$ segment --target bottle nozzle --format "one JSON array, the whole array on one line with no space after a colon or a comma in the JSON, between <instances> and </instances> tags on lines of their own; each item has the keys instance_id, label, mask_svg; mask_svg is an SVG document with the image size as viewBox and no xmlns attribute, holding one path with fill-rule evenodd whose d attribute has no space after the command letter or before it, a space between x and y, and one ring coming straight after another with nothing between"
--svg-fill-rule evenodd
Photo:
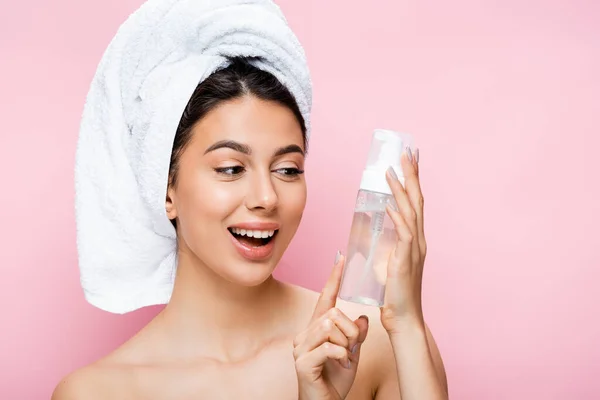
<instances>
[{"instance_id":1,"label":"bottle nozzle","mask_svg":"<svg viewBox=\"0 0 600 400\"><path fill-rule=\"evenodd\" d=\"M376 129L373 134L369 156L366 168L363 173L363 177L361 183L361 189L383 193L391 194L391 190L387 184L385 177L385 171L392 166L402 183L404 178L402 169L400 165L400 157L405 148L412 146L412 139L410 135L389 130L380 129Z\"/></svg>"}]
</instances>

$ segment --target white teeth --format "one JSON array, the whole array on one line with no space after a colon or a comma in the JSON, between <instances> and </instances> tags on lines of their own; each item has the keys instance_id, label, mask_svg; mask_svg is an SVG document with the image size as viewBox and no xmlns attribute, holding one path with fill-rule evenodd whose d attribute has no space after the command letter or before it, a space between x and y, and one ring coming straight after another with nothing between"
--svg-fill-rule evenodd
<instances>
[{"instance_id":1,"label":"white teeth","mask_svg":"<svg viewBox=\"0 0 600 400\"><path fill-rule=\"evenodd\" d=\"M257 238L265 238L272 237L276 231L272 230L267 231L255 230L249 230L237 228L232 228L233 233L237 234L238 235Z\"/></svg>"}]
</instances>

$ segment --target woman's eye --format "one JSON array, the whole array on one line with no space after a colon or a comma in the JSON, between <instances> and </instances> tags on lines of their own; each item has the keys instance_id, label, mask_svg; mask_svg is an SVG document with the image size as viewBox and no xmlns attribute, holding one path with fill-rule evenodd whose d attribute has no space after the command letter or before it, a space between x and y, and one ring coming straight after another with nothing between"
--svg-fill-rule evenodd
<instances>
[{"instance_id":1,"label":"woman's eye","mask_svg":"<svg viewBox=\"0 0 600 400\"><path fill-rule=\"evenodd\" d=\"M282 175L290 177L294 177L304 173L304 170L301 170L297 168L281 168L276 170L276 172Z\"/></svg>"},{"instance_id":2,"label":"woman's eye","mask_svg":"<svg viewBox=\"0 0 600 400\"><path fill-rule=\"evenodd\" d=\"M230 166L232 167L227 167L215 168L215 171L220 174L232 176L238 175L244 172L244 167L240 166Z\"/></svg>"}]
</instances>

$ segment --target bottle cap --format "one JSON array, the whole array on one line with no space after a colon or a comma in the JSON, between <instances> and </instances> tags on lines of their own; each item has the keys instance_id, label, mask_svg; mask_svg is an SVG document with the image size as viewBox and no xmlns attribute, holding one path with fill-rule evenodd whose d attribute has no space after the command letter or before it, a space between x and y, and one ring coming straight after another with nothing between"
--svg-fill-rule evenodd
<instances>
[{"instance_id":1,"label":"bottle cap","mask_svg":"<svg viewBox=\"0 0 600 400\"><path fill-rule=\"evenodd\" d=\"M404 175L400 162L401 155L405 148L409 146L413 152L414 150L413 138L409 134L381 129L376 129L373 134L366 167L363 172L360 189L375 192L387 194L392 194L391 190L386 179L386 171L391 165L403 186L404 184Z\"/></svg>"}]
</instances>

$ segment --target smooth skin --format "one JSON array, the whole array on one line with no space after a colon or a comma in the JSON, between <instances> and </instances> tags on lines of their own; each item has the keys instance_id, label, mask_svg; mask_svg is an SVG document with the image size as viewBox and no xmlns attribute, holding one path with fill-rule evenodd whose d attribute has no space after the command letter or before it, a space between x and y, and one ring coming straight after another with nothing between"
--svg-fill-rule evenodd
<instances>
[{"instance_id":1,"label":"smooth skin","mask_svg":"<svg viewBox=\"0 0 600 400\"><path fill-rule=\"evenodd\" d=\"M194 126L194 138L182 154L177 184L169 187L165 205L168 217L177 219L179 262L172 296L168 305L136 335L107 356L70 374L59 383L52 396L52 400L123 399L261 399L294 400L447 399L444 366L434 339L424 321L421 305L421 283L425 249L422 218L422 198L418 183L418 163L403 156L402 162L407 174L406 190L392 177L388 177L399 205L399 211L388 210L396 225L399 240L389 262L386 302L382 310L336 300L344 262L344 256L338 257L325 288L319 293L277 281L272 274L298 228L306 202L306 184L304 176L304 150L301 129L293 113L284 106L249 96L224 103L210 112ZM250 221L270 221L280 225L272 255L265 260L251 261L244 258L233 247L227 226ZM242 148L228 145L208 152L216 143L243 144Z\"/></svg>"}]
</instances>

